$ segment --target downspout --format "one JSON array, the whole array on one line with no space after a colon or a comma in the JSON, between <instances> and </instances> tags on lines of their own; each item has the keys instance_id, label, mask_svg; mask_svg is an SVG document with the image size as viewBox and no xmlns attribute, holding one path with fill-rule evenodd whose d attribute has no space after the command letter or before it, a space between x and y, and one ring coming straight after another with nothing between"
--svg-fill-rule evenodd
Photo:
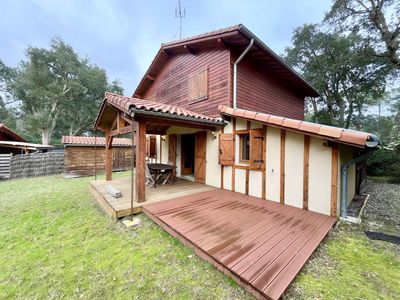
<instances>
[{"instance_id":1,"label":"downspout","mask_svg":"<svg viewBox=\"0 0 400 300\"><path fill-rule=\"evenodd\" d=\"M235 62L234 64L233 77L233 108L236 109L237 107L237 66L244 57L249 51L253 45L254 44L254 40L252 37L249 44L244 51Z\"/></svg>"},{"instance_id":2,"label":"downspout","mask_svg":"<svg viewBox=\"0 0 400 300\"><path fill-rule=\"evenodd\" d=\"M375 135L371 135L370 139L371 140L367 141L366 145L369 149L363 154L347 162L343 163L343 164L341 168L341 189L340 206L341 210L340 215L341 218L346 219L347 217L347 187L348 171L349 167L368 158L372 152L371 150L372 150L376 149L379 144L379 140Z\"/></svg>"}]
</instances>

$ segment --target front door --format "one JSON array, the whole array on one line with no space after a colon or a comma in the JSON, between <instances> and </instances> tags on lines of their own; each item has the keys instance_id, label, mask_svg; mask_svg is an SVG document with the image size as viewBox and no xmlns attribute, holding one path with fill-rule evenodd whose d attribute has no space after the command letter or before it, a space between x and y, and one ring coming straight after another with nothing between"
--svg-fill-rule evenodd
<instances>
[{"instance_id":1,"label":"front door","mask_svg":"<svg viewBox=\"0 0 400 300\"><path fill-rule=\"evenodd\" d=\"M196 132L195 137L195 165L194 167L195 181L199 183L205 183L206 171L206 151L207 133L206 131L202 131L200 132Z\"/></svg>"},{"instance_id":2,"label":"front door","mask_svg":"<svg viewBox=\"0 0 400 300\"><path fill-rule=\"evenodd\" d=\"M184 134L182 135L181 136L181 175L189 175L194 174L194 162L195 140L195 135L193 134Z\"/></svg>"}]
</instances>

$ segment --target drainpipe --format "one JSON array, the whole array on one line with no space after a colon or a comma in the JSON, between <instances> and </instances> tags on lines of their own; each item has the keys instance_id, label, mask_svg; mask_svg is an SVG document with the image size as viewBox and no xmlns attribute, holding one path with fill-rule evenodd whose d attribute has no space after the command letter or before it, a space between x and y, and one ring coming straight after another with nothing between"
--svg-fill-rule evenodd
<instances>
[{"instance_id":1,"label":"drainpipe","mask_svg":"<svg viewBox=\"0 0 400 300\"><path fill-rule=\"evenodd\" d=\"M233 108L236 109L237 103L236 105L237 99L237 66L244 57L249 51L253 45L254 44L254 40L253 37L250 41L249 45L247 47L244 51L235 62L234 64L233 83Z\"/></svg>"},{"instance_id":2,"label":"drainpipe","mask_svg":"<svg viewBox=\"0 0 400 300\"><path fill-rule=\"evenodd\" d=\"M366 142L366 145L369 149L363 154L349 161L344 163L341 168L341 191L340 204L341 210L340 217L346 219L347 217L347 187L348 171L349 167L368 158L368 156L372 153L371 149L372 150L376 149L379 144L379 140L375 135L371 135L370 140Z\"/></svg>"}]
</instances>

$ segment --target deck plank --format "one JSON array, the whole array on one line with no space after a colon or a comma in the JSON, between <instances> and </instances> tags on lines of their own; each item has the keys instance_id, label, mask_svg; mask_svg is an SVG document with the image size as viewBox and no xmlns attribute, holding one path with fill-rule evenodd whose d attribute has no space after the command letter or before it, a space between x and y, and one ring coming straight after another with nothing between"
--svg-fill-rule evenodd
<instances>
[{"instance_id":1,"label":"deck plank","mask_svg":"<svg viewBox=\"0 0 400 300\"><path fill-rule=\"evenodd\" d=\"M180 240L186 245L192 247L199 256L211 263L259 299L278 299L337 220L332 217L282 204L220 189L198 193L158 203L143 205L143 212L154 221Z\"/></svg>"}]
</instances>

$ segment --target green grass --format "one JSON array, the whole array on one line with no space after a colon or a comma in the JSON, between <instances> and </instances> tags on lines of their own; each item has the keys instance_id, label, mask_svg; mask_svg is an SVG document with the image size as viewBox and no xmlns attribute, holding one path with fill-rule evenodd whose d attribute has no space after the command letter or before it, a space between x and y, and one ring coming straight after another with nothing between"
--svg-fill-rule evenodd
<instances>
[{"instance_id":1,"label":"green grass","mask_svg":"<svg viewBox=\"0 0 400 300\"><path fill-rule=\"evenodd\" d=\"M0 183L0 299L113 299L235 299L250 298L250 296L229 279L216 270L212 266L196 257L191 250L183 246L144 216L140 216L142 222L140 227L129 230L109 218L97 207L89 192L88 182L94 178L71 179L67 180L60 177L44 177L42 178L14 180Z\"/></svg>"},{"instance_id":2,"label":"green grass","mask_svg":"<svg viewBox=\"0 0 400 300\"><path fill-rule=\"evenodd\" d=\"M141 225L133 229L128 229L107 217L96 204L89 191L88 182L94 178L71 179L67 180L59 176L0 182L0 299L184 299L251 299L247 293L207 263L196 257L191 250L183 246L144 216L140 215ZM368 240L364 235L362 226L341 224L319 248L286 293L285 299L400 299L400 247L383 242ZM116 177L127 175L119 173Z\"/></svg>"},{"instance_id":3,"label":"green grass","mask_svg":"<svg viewBox=\"0 0 400 300\"><path fill-rule=\"evenodd\" d=\"M400 250L398 246L381 241L371 241L364 235L360 226L345 224L340 224L336 230L318 250L299 275L294 283L287 292L288 298L301 299L400 299Z\"/></svg>"}]
</instances>

